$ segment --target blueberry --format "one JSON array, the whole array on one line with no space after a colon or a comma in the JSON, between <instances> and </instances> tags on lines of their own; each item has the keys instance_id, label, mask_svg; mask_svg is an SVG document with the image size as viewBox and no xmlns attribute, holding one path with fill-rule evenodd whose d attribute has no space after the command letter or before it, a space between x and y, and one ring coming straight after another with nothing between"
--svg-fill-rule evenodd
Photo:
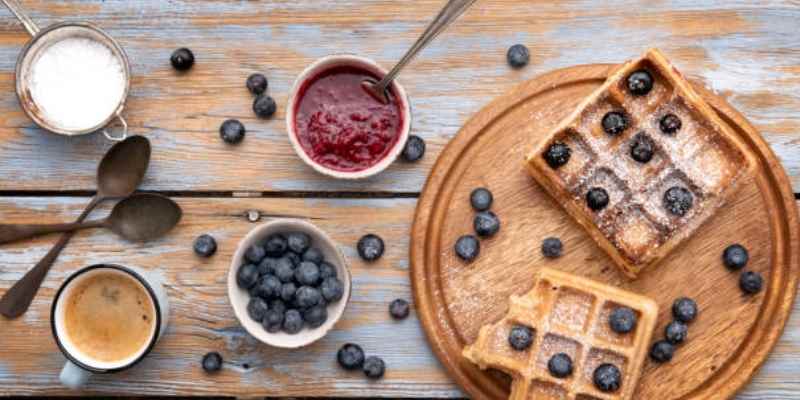
<instances>
[{"instance_id":1,"label":"blueberry","mask_svg":"<svg viewBox=\"0 0 800 400\"><path fill-rule=\"evenodd\" d=\"M335 266L327 262L322 261L319 265L320 277L321 281L330 277L337 277L337 272Z\"/></svg>"},{"instance_id":2,"label":"blueberry","mask_svg":"<svg viewBox=\"0 0 800 400\"><path fill-rule=\"evenodd\" d=\"M211 373L219 371L222 368L223 360L221 356L218 352L208 352L202 359L202 367L205 372Z\"/></svg>"},{"instance_id":3,"label":"blueberry","mask_svg":"<svg viewBox=\"0 0 800 400\"><path fill-rule=\"evenodd\" d=\"M369 262L375 261L383 255L384 251L384 242L380 237L374 234L367 234L360 238L357 244L357 252L362 259Z\"/></svg>"},{"instance_id":4,"label":"blueberry","mask_svg":"<svg viewBox=\"0 0 800 400\"><path fill-rule=\"evenodd\" d=\"M463 260L468 262L473 260L479 255L480 251L480 244L478 240L475 236L471 235L464 235L459 238L456 242L454 248L457 256Z\"/></svg>"},{"instance_id":5,"label":"blueberry","mask_svg":"<svg viewBox=\"0 0 800 400\"><path fill-rule=\"evenodd\" d=\"M260 275L275 275L275 272L278 261L278 259L269 257L264 257L258 265L258 271Z\"/></svg>"},{"instance_id":6,"label":"blueberry","mask_svg":"<svg viewBox=\"0 0 800 400\"><path fill-rule=\"evenodd\" d=\"M426 148L425 141L420 137L416 135L410 135L402 151L401 155L403 159L408 162L415 162L419 160L424 156Z\"/></svg>"},{"instance_id":7,"label":"blueberry","mask_svg":"<svg viewBox=\"0 0 800 400\"><path fill-rule=\"evenodd\" d=\"M262 259L266 256L266 251L262 246L256 245L252 245L246 249L244 256L245 260L255 264L259 264Z\"/></svg>"},{"instance_id":8,"label":"blueberry","mask_svg":"<svg viewBox=\"0 0 800 400\"><path fill-rule=\"evenodd\" d=\"M315 264L311 262L304 261L296 268L295 273L295 279L300 285L313 286L318 284L320 278L320 274L319 267Z\"/></svg>"},{"instance_id":9,"label":"blueberry","mask_svg":"<svg viewBox=\"0 0 800 400\"><path fill-rule=\"evenodd\" d=\"M614 332L622 334L628 333L634 330L637 324L637 315L631 308L625 307L617 307L609 314L609 325Z\"/></svg>"},{"instance_id":10,"label":"blueberry","mask_svg":"<svg viewBox=\"0 0 800 400\"><path fill-rule=\"evenodd\" d=\"M284 257L277 260L275 267L275 275L281 282L285 283L292 282L294 278L294 266L288 257Z\"/></svg>"},{"instance_id":11,"label":"blueberry","mask_svg":"<svg viewBox=\"0 0 800 400\"><path fill-rule=\"evenodd\" d=\"M325 278L320 286L320 290L323 298L328 301L333 302L340 300L343 296L344 292L344 288L343 284L339 279L335 277L331 277Z\"/></svg>"},{"instance_id":12,"label":"blueberry","mask_svg":"<svg viewBox=\"0 0 800 400\"><path fill-rule=\"evenodd\" d=\"M267 256L274 257L279 257L283 256L286 251L288 246L286 238L280 234L273 234L268 237L264 244L264 248Z\"/></svg>"},{"instance_id":13,"label":"blueberry","mask_svg":"<svg viewBox=\"0 0 800 400\"><path fill-rule=\"evenodd\" d=\"M365 356L361 347L355 344L347 343L340 348L337 353L337 361L342 368L349 370L355 370L360 368L364 365Z\"/></svg>"},{"instance_id":14,"label":"blueberry","mask_svg":"<svg viewBox=\"0 0 800 400\"><path fill-rule=\"evenodd\" d=\"M296 291L297 289L296 285L292 282L287 282L289 283L284 283L281 287L280 293L280 297L283 301L290 302L294 300Z\"/></svg>"},{"instance_id":15,"label":"blueberry","mask_svg":"<svg viewBox=\"0 0 800 400\"><path fill-rule=\"evenodd\" d=\"M266 312L264 317L262 320L262 326L266 331L271 333L275 333L281 330L284 318L284 312L280 310L271 309Z\"/></svg>"},{"instance_id":16,"label":"blueberry","mask_svg":"<svg viewBox=\"0 0 800 400\"><path fill-rule=\"evenodd\" d=\"M285 258L289 260L294 267L296 267L303 261L300 255L297 254L293 252L286 252L282 258Z\"/></svg>"},{"instance_id":17,"label":"blueberry","mask_svg":"<svg viewBox=\"0 0 800 400\"><path fill-rule=\"evenodd\" d=\"M244 139L246 132L244 125L240 121L233 119L228 119L223 122L220 126L219 131L220 136L225 143L232 144L236 144L240 142Z\"/></svg>"},{"instance_id":18,"label":"blueberry","mask_svg":"<svg viewBox=\"0 0 800 400\"><path fill-rule=\"evenodd\" d=\"M389 308L389 312L391 316L395 319L400 320L404 319L408 317L410 312L410 307L409 302L403 299L395 299L390 303Z\"/></svg>"},{"instance_id":19,"label":"blueberry","mask_svg":"<svg viewBox=\"0 0 800 400\"><path fill-rule=\"evenodd\" d=\"M587 206L594 211L599 211L605 208L609 203L610 199L606 190L602 188L598 187L593 187L587 192L586 197Z\"/></svg>"},{"instance_id":20,"label":"blueberry","mask_svg":"<svg viewBox=\"0 0 800 400\"><path fill-rule=\"evenodd\" d=\"M621 133L626 129L628 125L628 121L625 115L620 112L613 111L606 113L602 120L602 126L605 132L611 136L615 136Z\"/></svg>"},{"instance_id":21,"label":"blueberry","mask_svg":"<svg viewBox=\"0 0 800 400\"><path fill-rule=\"evenodd\" d=\"M205 257L210 257L216 252L217 248L217 244L214 238L210 235L206 234L202 234L195 239L193 246L194 251L198 256Z\"/></svg>"},{"instance_id":22,"label":"blueberry","mask_svg":"<svg viewBox=\"0 0 800 400\"><path fill-rule=\"evenodd\" d=\"M763 280L762 276L758 273L753 271L747 271L741 274L739 284L742 291L747 294L755 294L761 291L763 284Z\"/></svg>"},{"instance_id":23,"label":"blueberry","mask_svg":"<svg viewBox=\"0 0 800 400\"><path fill-rule=\"evenodd\" d=\"M300 286L295 293L295 299L298 306L303 309L307 309L314 306L318 305L322 297L320 290L309 286Z\"/></svg>"},{"instance_id":24,"label":"blueberry","mask_svg":"<svg viewBox=\"0 0 800 400\"><path fill-rule=\"evenodd\" d=\"M311 240L310 236L305 233L299 232L295 232L293 233L289 233L286 237L287 245L288 249L296 254L301 255L310 247Z\"/></svg>"},{"instance_id":25,"label":"blueberry","mask_svg":"<svg viewBox=\"0 0 800 400\"><path fill-rule=\"evenodd\" d=\"M262 321L265 315L268 310L268 305L265 300L259 297L252 297L248 303L247 308L247 312L250 318L258 322Z\"/></svg>"},{"instance_id":26,"label":"blueberry","mask_svg":"<svg viewBox=\"0 0 800 400\"><path fill-rule=\"evenodd\" d=\"M301 314L298 310L290 309L285 312L283 324L283 331L289 334L296 334L303 328L304 322Z\"/></svg>"},{"instance_id":27,"label":"blueberry","mask_svg":"<svg viewBox=\"0 0 800 400\"><path fill-rule=\"evenodd\" d=\"M384 376L385 370L385 362L381 358L374 356L370 356L365 359L363 367L364 374L371 379L379 379Z\"/></svg>"},{"instance_id":28,"label":"blueberry","mask_svg":"<svg viewBox=\"0 0 800 400\"><path fill-rule=\"evenodd\" d=\"M688 335L688 327L685 323L678 321L671 321L665 328L665 339L671 344L676 345L684 342Z\"/></svg>"},{"instance_id":29,"label":"blueberry","mask_svg":"<svg viewBox=\"0 0 800 400\"><path fill-rule=\"evenodd\" d=\"M593 383L601 392L613 392L619 389L621 385L622 378L620 370L615 365L607 363L604 363L597 367L593 373Z\"/></svg>"},{"instance_id":30,"label":"blueberry","mask_svg":"<svg viewBox=\"0 0 800 400\"><path fill-rule=\"evenodd\" d=\"M673 303L672 310L673 315L675 319L681 322L688 323L692 321L696 318L698 312L697 305L695 301L687 297L683 297L678 299Z\"/></svg>"},{"instance_id":31,"label":"blueberry","mask_svg":"<svg viewBox=\"0 0 800 400\"><path fill-rule=\"evenodd\" d=\"M281 295L281 291L282 285L279 279L272 275L264 275L259 281L257 285L253 288L251 294L265 299L267 300L279 297Z\"/></svg>"},{"instance_id":32,"label":"blueberry","mask_svg":"<svg viewBox=\"0 0 800 400\"><path fill-rule=\"evenodd\" d=\"M651 359L656 362L660 363L664 363L669 361L673 358L675 347L669 341L665 340L661 340L654 343L651 348L649 354Z\"/></svg>"},{"instance_id":33,"label":"blueberry","mask_svg":"<svg viewBox=\"0 0 800 400\"><path fill-rule=\"evenodd\" d=\"M553 377L559 378L563 378L567 377L571 375L573 371L573 364L571 358L565 353L558 353L553 355L548 362L548 369L550 373Z\"/></svg>"},{"instance_id":34,"label":"blueberry","mask_svg":"<svg viewBox=\"0 0 800 400\"><path fill-rule=\"evenodd\" d=\"M303 318L307 325L311 328L316 328L324 324L328 317L327 310L326 306L318 305L313 307L312 307L303 312Z\"/></svg>"},{"instance_id":35,"label":"blueberry","mask_svg":"<svg viewBox=\"0 0 800 400\"><path fill-rule=\"evenodd\" d=\"M311 262L315 264L320 264L324 260L324 256L322 252L317 248L313 247L305 251L302 256L302 260L305 261Z\"/></svg>"},{"instance_id":36,"label":"blueberry","mask_svg":"<svg viewBox=\"0 0 800 400\"><path fill-rule=\"evenodd\" d=\"M639 70L632 73L627 79L627 86L629 90L633 95L642 96L648 94L652 90L653 86L653 77L648 71L644 70Z\"/></svg>"},{"instance_id":37,"label":"blueberry","mask_svg":"<svg viewBox=\"0 0 800 400\"><path fill-rule=\"evenodd\" d=\"M664 193L663 202L664 207L673 215L681 217L685 215L691 208L693 204L693 197L690 191L685 188L676 186L670 188Z\"/></svg>"},{"instance_id":38,"label":"blueberry","mask_svg":"<svg viewBox=\"0 0 800 400\"><path fill-rule=\"evenodd\" d=\"M242 289L248 290L249 289L256 285L259 277L258 268L255 264L246 264L241 266L237 272L237 285Z\"/></svg>"},{"instance_id":39,"label":"blueberry","mask_svg":"<svg viewBox=\"0 0 800 400\"><path fill-rule=\"evenodd\" d=\"M671 135L675 133L681 129L682 125L681 119L674 114L667 114L662 117L659 123L660 128L662 132L666 134Z\"/></svg>"},{"instance_id":40,"label":"blueberry","mask_svg":"<svg viewBox=\"0 0 800 400\"><path fill-rule=\"evenodd\" d=\"M548 258L557 258L561 256L563 249L563 245L559 238L555 237L548 237L542 242L541 249L543 255Z\"/></svg>"},{"instance_id":41,"label":"blueberry","mask_svg":"<svg viewBox=\"0 0 800 400\"><path fill-rule=\"evenodd\" d=\"M569 161L571 154L571 149L565 144L560 142L556 142L549 146L543 157L547 163L551 168L555 169L564 165Z\"/></svg>"},{"instance_id":42,"label":"blueberry","mask_svg":"<svg viewBox=\"0 0 800 400\"><path fill-rule=\"evenodd\" d=\"M722 256L724 264L728 269L733 270L739 270L746 266L748 262L749 258L749 254L745 247L739 244L734 244L727 247L724 251Z\"/></svg>"},{"instance_id":43,"label":"blueberry","mask_svg":"<svg viewBox=\"0 0 800 400\"><path fill-rule=\"evenodd\" d=\"M533 341L533 332L531 328L523 325L515 325L510 331L508 341L512 348L518 351L523 351L529 348Z\"/></svg>"},{"instance_id":44,"label":"blueberry","mask_svg":"<svg viewBox=\"0 0 800 400\"><path fill-rule=\"evenodd\" d=\"M181 71L185 71L191 68L194 64L195 58L191 50L187 48L179 48L174 51L171 56L170 61L173 67L177 70Z\"/></svg>"},{"instance_id":45,"label":"blueberry","mask_svg":"<svg viewBox=\"0 0 800 400\"><path fill-rule=\"evenodd\" d=\"M253 103L252 109L257 116L261 118L269 118L273 116L277 110L277 106L275 101L272 97L265 94L261 94L256 97Z\"/></svg>"},{"instance_id":46,"label":"blueberry","mask_svg":"<svg viewBox=\"0 0 800 400\"><path fill-rule=\"evenodd\" d=\"M473 224L476 234L481 237L490 237L496 234L500 228L500 219L491 211L483 211L477 213L474 218Z\"/></svg>"},{"instance_id":47,"label":"blueberry","mask_svg":"<svg viewBox=\"0 0 800 400\"><path fill-rule=\"evenodd\" d=\"M263 74L259 73L253 73L247 78L246 83L246 87L251 93L255 95L259 95L263 93L267 90L268 86L268 80Z\"/></svg>"},{"instance_id":48,"label":"blueberry","mask_svg":"<svg viewBox=\"0 0 800 400\"><path fill-rule=\"evenodd\" d=\"M635 135L630 145L630 156L636 161L640 163L647 163L652 159L655 149L655 144L649 137L642 132Z\"/></svg>"},{"instance_id":49,"label":"blueberry","mask_svg":"<svg viewBox=\"0 0 800 400\"><path fill-rule=\"evenodd\" d=\"M525 66L529 63L530 58L530 54L528 48L521 44L515 44L508 49L506 55L508 64L513 68L517 69L521 68Z\"/></svg>"},{"instance_id":50,"label":"blueberry","mask_svg":"<svg viewBox=\"0 0 800 400\"><path fill-rule=\"evenodd\" d=\"M471 192L470 197L470 202L473 208L477 211L484 211L488 210L491 206L493 202L493 195L488 189L484 188L476 188Z\"/></svg>"},{"instance_id":51,"label":"blueberry","mask_svg":"<svg viewBox=\"0 0 800 400\"><path fill-rule=\"evenodd\" d=\"M279 298L278 298L271 300L269 303L269 308L270 310L274 310L278 312L282 315L286 312L287 308L284 301Z\"/></svg>"}]
</instances>

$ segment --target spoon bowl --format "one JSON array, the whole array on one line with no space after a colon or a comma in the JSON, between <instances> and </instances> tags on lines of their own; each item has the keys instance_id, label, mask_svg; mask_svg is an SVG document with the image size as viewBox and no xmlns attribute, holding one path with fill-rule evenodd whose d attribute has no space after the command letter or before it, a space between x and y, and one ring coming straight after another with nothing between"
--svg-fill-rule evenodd
<instances>
[{"instance_id":1,"label":"spoon bowl","mask_svg":"<svg viewBox=\"0 0 800 400\"><path fill-rule=\"evenodd\" d=\"M149 140L142 136L136 135L114 145L101 161L98 167L98 197L105 198L123 198L133 193L142 181L148 167L151 153L151 148Z\"/></svg>"},{"instance_id":2,"label":"spoon bowl","mask_svg":"<svg viewBox=\"0 0 800 400\"><path fill-rule=\"evenodd\" d=\"M159 238L171 230L180 220L182 216L182 211L178 204L167 197L154 194L137 194L127 198L116 205L107 219L107 225L113 232L130 241L144 241Z\"/></svg>"}]
</instances>

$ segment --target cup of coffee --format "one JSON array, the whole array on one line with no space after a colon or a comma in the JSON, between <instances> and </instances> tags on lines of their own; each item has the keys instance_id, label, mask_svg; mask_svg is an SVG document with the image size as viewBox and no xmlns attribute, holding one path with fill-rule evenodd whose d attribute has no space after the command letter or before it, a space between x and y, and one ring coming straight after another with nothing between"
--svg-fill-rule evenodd
<instances>
[{"instance_id":1,"label":"cup of coffee","mask_svg":"<svg viewBox=\"0 0 800 400\"><path fill-rule=\"evenodd\" d=\"M160 279L136 268L110 264L99 264L86 267L73 274L62 285L54 299L51 311L51 326L56 343L68 360L61 371L60 380L67 387L78 388L86 384L92 374L119 372L135 365L150 352L166 328L168 319L168 300Z\"/></svg>"}]
</instances>

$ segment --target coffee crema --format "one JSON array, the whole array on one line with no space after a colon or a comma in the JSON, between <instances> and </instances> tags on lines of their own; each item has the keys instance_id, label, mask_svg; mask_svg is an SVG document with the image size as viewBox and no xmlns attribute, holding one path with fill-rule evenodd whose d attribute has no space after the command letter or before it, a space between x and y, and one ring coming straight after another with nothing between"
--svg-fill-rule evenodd
<instances>
[{"instance_id":1,"label":"coffee crema","mask_svg":"<svg viewBox=\"0 0 800 400\"><path fill-rule=\"evenodd\" d=\"M75 288L71 290L65 304L64 319L65 333L78 351L93 360L104 362L113 362L122 361L135 355L148 345L155 332L155 308L149 294L140 282L122 273L109 271L96 273L76 283Z\"/></svg>"}]
</instances>

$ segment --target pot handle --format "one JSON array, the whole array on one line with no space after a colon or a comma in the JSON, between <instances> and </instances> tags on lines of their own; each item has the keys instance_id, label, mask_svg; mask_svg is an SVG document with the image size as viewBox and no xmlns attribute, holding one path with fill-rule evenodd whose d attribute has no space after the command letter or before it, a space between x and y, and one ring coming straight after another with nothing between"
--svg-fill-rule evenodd
<instances>
[{"instance_id":1,"label":"pot handle","mask_svg":"<svg viewBox=\"0 0 800 400\"><path fill-rule=\"evenodd\" d=\"M122 132L121 136L116 137L111 135L108 130L109 129L104 128L102 132L106 138L112 141L121 141L127 138L128 129L128 125L126 121L122 116L122 107L116 112L116 117L120 122L122 126ZM1 1L7 1L3 0Z\"/></svg>"},{"instance_id":2,"label":"pot handle","mask_svg":"<svg viewBox=\"0 0 800 400\"><path fill-rule=\"evenodd\" d=\"M39 28L27 14L22 8L20 4L15 0L0 0L16 17L22 24L28 33L33 37L37 35L39 31Z\"/></svg>"}]
</instances>

